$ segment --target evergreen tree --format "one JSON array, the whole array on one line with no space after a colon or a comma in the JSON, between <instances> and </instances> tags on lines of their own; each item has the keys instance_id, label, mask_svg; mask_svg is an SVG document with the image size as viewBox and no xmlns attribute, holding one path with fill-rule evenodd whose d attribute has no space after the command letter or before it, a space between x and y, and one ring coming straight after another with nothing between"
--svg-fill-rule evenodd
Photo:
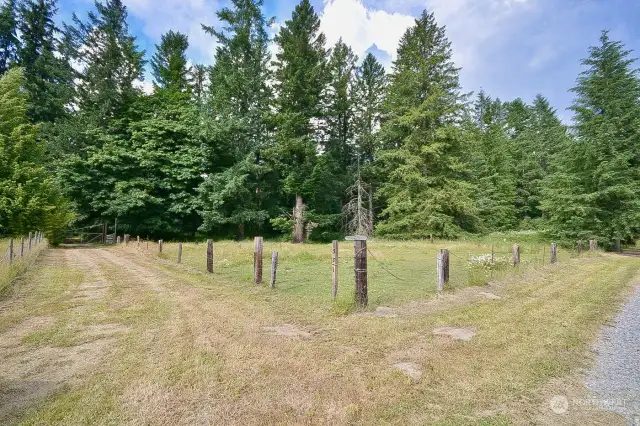
<instances>
[{"instance_id":1,"label":"evergreen tree","mask_svg":"<svg viewBox=\"0 0 640 426\"><path fill-rule=\"evenodd\" d=\"M28 117L28 95L23 89L26 81L20 68L13 68L0 77L0 162L4 165L0 169L0 234L19 235L37 229L44 229L53 244L60 243L60 230L64 228L72 217L65 201L61 196L57 186L45 169L46 159L44 144L38 140L39 127L31 124Z\"/></svg>"},{"instance_id":2,"label":"evergreen tree","mask_svg":"<svg viewBox=\"0 0 640 426\"><path fill-rule=\"evenodd\" d=\"M477 185L477 191L475 197L478 208L478 212L486 231L514 229L518 223L515 204L516 198L516 181L512 158L510 154L510 142L505 131L506 125L506 114L505 107L499 99L493 100L481 90L475 103L475 111L473 123L473 127L470 132L472 140L469 147L472 160L474 180Z\"/></svg>"},{"instance_id":3,"label":"evergreen tree","mask_svg":"<svg viewBox=\"0 0 640 426\"><path fill-rule=\"evenodd\" d=\"M323 94L323 101L325 105L325 117L327 133L324 142L324 150L333 157L340 167L345 169L353 164L353 138L354 134L352 89L357 60L357 56L352 51L340 38L332 50L327 64L326 71L328 83Z\"/></svg>"},{"instance_id":4,"label":"evergreen tree","mask_svg":"<svg viewBox=\"0 0 640 426\"><path fill-rule=\"evenodd\" d=\"M368 53L361 65L356 70L353 100L354 108L354 121L356 145L361 164L372 164L380 147L378 133L382 116L387 84L387 77L383 66L378 61L373 54Z\"/></svg>"},{"instance_id":5,"label":"evergreen tree","mask_svg":"<svg viewBox=\"0 0 640 426\"><path fill-rule=\"evenodd\" d=\"M207 102L205 128L207 143L205 147L205 172L209 175L200 189L204 223L202 229L207 231L233 228L239 238L243 238L247 226L258 233L269 215L263 200L269 192L269 167L264 163L263 150L270 144L271 136L268 127L272 94L268 81L270 73L268 67L269 60L267 27L272 22L266 20L261 9L263 0L233 0L233 7L220 10L217 17L225 24L221 31L204 25L205 30L218 40L215 65L211 68L210 81L211 92Z\"/></svg>"},{"instance_id":6,"label":"evergreen tree","mask_svg":"<svg viewBox=\"0 0 640 426\"><path fill-rule=\"evenodd\" d=\"M542 204L551 233L558 238L566 240L595 237L604 245L610 244L617 237L631 241L639 237L640 225L640 157L638 151L640 144L640 83L637 69L633 68L634 61L621 42L612 41L606 31L601 34L599 45L590 48L588 58L582 61L586 69L581 73L573 92L577 95L571 108L574 113L574 128L575 140L568 140L555 158L553 174L545 181L544 200Z\"/></svg>"},{"instance_id":7,"label":"evergreen tree","mask_svg":"<svg viewBox=\"0 0 640 426\"><path fill-rule=\"evenodd\" d=\"M305 206L303 196L311 195L314 191L309 179L313 172L316 161L319 138L317 126L322 114L321 96L326 82L325 68L326 64L325 36L319 31L320 21L309 0L302 0L294 9L291 19L286 21L275 38L279 49L275 63L275 85L277 93L277 122L276 144L271 155L282 175L284 192L290 196L295 196L293 241L298 244L304 240L304 214Z\"/></svg>"},{"instance_id":8,"label":"evergreen tree","mask_svg":"<svg viewBox=\"0 0 640 426\"><path fill-rule=\"evenodd\" d=\"M16 33L17 27L17 0L4 0L0 7L0 77L10 68L8 67L17 62L17 50L19 45L19 41Z\"/></svg>"},{"instance_id":9,"label":"evergreen tree","mask_svg":"<svg viewBox=\"0 0 640 426\"><path fill-rule=\"evenodd\" d=\"M56 0L26 0L20 7L20 20L18 28L20 33L21 42L18 50L19 64L23 68L26 81L25 86L30 95L30 116L34 122L51 122L65 115L65 109L71 100L73 75L72 70L65 56L60 54L57 44L56 38L59 33L53 20L57 11Z\"/></svg>"},{"instance_id":10,"label":"evergreen tree","mask_svg":"<svg viewBox=\"0 0 640 426\"><path fill-rule=\"evenodd\" d=\"M187 65L186 51L189 45L187 36L179 32L170 31L161 36L161 44L156 46L157 50L151 61L152 73L155 79L154 84L161 88L165 88L175 91L187 91L189 76L191 69Z\"/></svg>"},{"instance_id":11,"label":"evergreen tree","mask_svg":"<svg viewBox=\"0 0 640 426\"><path fill-rule=\"evenodd\" d=\"M94 2L97 13L89 12L87 22L83 22L74 15L75 27L67 27L69 41L74 44L71 48L82 68L78 76L80 81L77 85L77 101L82 112L92 118L93 124L99 127L107 127L114 118L121 117L139 94L139 90L134 87L134 81L142 79L144 51L138 51L133 35L129 34L127 22L127 9L121 0L106 0L105 4Z\"/></svg>"},{"instance_id":12,"label":"evergreen tree","mask_svg":"<svg viewBox=\"0 0 640 426\"><path fill-rule=\"evenodd\" d=\"M382 212L384 221L378 225L377 232L386 235L416 237L436 236L441 237L455 237L466 231L475 231L477 223L475 202L472 198L474 187L469 183L468 166L463 162L464 144L463 131L459 125L464 107L458 79L459 71L451 61L451 48L443 27L438 26L433 15L425 11L416 21L415 25L407 30L400 41L397 58L394 62L386 104L387 116L383 125L385 152L378 158L387 174L378 194L387 205Z\"/></svg>"},{"instance_id":13,"label":"evergreen tree","mask_svg":"<svg viewBox=\"0 0 640 426\"><path fill-rule=\"evenodd\" d=\"M198 106L202 109L204 105L208 89L208 76L211 72L210 68L202 64L197 64L193 66L189 75L189 84L193 99Z\"/></svg>"}]
</instances>

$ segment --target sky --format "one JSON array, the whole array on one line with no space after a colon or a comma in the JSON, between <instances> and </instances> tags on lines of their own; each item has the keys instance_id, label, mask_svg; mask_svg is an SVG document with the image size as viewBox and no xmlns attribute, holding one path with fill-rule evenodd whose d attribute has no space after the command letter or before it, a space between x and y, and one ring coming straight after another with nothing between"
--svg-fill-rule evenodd
<instances>
[{"instance_id":1,"label":"sky","mask_svg":"<svg viewBox=\"0 0 640 426\"><path fill-rule=\"evenodd\" d=\"M640 57L640 0L310 0L321 19L321 29L326 35L328 44L333 44L341 37L362 58L370 50L390 71L400 37L424 9L434 13L438 24L446 26L448 37L452 44L454 62L461 68L460 80L465 92L485 91L491 96L507 101L520 97L529 102L539 93L549 99L564 121L570 121L571 113L565 109L572 103L573 95L569 92L583 68L579 62L588 55L588 47L597 44L602 29L610 30L611 39L622 41L635 57ZM128 6L130 31L137 37L138 46L151 58L162 34L170 29L188 34L190 43L189 57L192 62L210 64L214 61L215 40L201 30L201 24L219 26L215 11L230 4L230 0L122 0ZM288 19L298 0L263 0L266 17L276 17L274 31ZM59 21L71 22L72 12L84 20L88 11L93 8L93 0L59 0ZM151 78L147 71L146 84L150 85Z\"/></svg>"}]
</instances>

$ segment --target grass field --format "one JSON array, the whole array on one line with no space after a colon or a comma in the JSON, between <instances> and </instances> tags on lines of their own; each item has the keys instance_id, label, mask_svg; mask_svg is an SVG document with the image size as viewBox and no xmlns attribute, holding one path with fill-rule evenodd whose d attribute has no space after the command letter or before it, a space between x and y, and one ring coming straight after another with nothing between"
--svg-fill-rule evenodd
<instances>
[{"instance_id":1,"label":"grass field","mask_svg":"<svg viewBox=\"0 0 640 426\"><path fill-rule=\"evenodd\" d=\"M550 250L546 243L534 242L521 243L521 266L515 269L511 264L513 243L505 241L496 241L489 243L439 241L435 242L421 241L402 242L398 241L368 241L368 263L369 303L371 307L397 305L432 296L436 290L436 254L442 248L449 248L451 266L449 290L459 289L472 285L480 285L543 266L549 263ZM332 307L331 290L331 261L332 249L331 244L312 244L302 245L265 241L264 246L263 280L268 285L271 263L271 251L279 251L279 260L277 282L278 296L285 304L300 306L307 310L314 308L324 309ZM221 281L243 285L251 285L253 281L253 241L222 241L214 243L214 276ZM339 274L340 288L334 310L341 312L350 309L353 300L354 278L353 260L354 250L352 242L344 241L339 244ZM200 271L206 271L206 243L183 244L182 262L185 267ZM172 262L177 262L178 244L164 242L162 255L158 253L157 243L143 241L139 250L135 241L119 248L134 250ZM492 248L497 261L493 268L477 262L470 267L470 260L483 255L490 259ZM561 248L558 252L558 262L565 262L575 254ZM265 288L265 295L270 294Z\"/></svg>"},{"instance_id":2,"label":"grass field","mask_svg":"<svg viewBox=\"0 0 640 426\"><path fill-rule=\"evenodd\" d=\"M46 249L36 267L29 269L10 298L0 304L0 423L29 425L186 424L375 424L496 425L519 424L625 424L625 420L606 412L571 409L562 417L549 411L549 398L556 394L587 397L579 373L590 364L589 348L602 324L610 320L638 277L640 259L608 255L573 257L561 250L558 265L531 265L501 276L485 287L452 288L439 298L434 296L433 258L441 243L371 241L371 252L406 281L393 280L370 262L370 310L379 305L391 306L393 315L382 317L369 313L338 311L331 305L330 245L295 246L265 242L265 254L276 247L280 253L282 277L275 290L251 285L252 243L216 243L216 273L204 274L204 244L184 246L183 266L175 265L175 245L165 243L162 257L130 247ZM352 296L351 244L342 243L341 300L345 305ZM476 333L468 342L434 335L433 330L441 326L464 327ZM474 243L446 243L453 252L484 254L488 248ZM411 365L421 376L413 379L397 369L399 363ZM492 292L499 300L484 299L479 292ZM275 335L270 327L286 331L296 336Z\"/></svg>"}]
</instances>

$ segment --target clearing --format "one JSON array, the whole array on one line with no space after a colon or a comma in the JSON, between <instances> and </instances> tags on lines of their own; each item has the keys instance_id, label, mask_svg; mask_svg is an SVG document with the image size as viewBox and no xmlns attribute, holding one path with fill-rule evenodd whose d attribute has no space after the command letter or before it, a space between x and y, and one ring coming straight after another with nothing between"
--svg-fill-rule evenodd
<instances>
[{"instance_id":1,"label":"clearing","mask_svg":"<svg viewBox=\"0 0 640 426\"><path fill-rule=\"evenodd\" d=\"M281 263L282 279L275 290L250 284L250 271L224 249L243 251L248 245L216 244L217 271L212 275L201 272L202 244L185 247L183 266L171 261L171 244L161 256L139 251L132 242L128 247L76 247L46 250L0 304L0 424L150 424L462 424L626 424L623 416L599 410L582 411L575 407L556 415L548 403L555 394L584 399L590 394L583 384L585 370L593 364L589 351L602 325L611 319L639 276L640 259L608 255L565 258L556 265L541 265L506 276L488 286L454 289L437 298L427 288L431 279L413 279L407 270L408 282L380 284L374 269L370 278L372 304L367 312L351 312L330 304L330 246L279 246L281 260L298 256L298 263ZM341 272L341 307L352 292L352 271L346 261ZM377 253L394 266L393 253Z\"/></svg>"}]
</instances>

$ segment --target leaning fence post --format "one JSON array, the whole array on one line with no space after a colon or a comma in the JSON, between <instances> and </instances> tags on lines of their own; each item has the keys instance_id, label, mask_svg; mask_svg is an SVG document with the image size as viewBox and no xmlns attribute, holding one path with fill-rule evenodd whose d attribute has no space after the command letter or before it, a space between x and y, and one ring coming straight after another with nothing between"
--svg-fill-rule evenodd
<instances>
[{"instance_id":1,"label":"leaning fence post","mask_svg":"<svg viewBox=\"0 0 640 426\"><path fill-rule=\"evenodd\" d=\"M214 240L211 239L207 240L207 270L209 273L213 273L213 241Z\"/></svg>"},{"instance_id":2,"label":"leaning fence post","mask_svg":"<svg viewBox=\"0 0 640 426\"><path fill-rule=\"evenodd\" d=\"M275 251L272 253L271 274L270 286L272 290L273 289L275 288L276 280L277 269L278 263L278 253L279 252Z\"/></svg>"},{"instance_id":3,"label":"leaning fence post","mask_svg":"<svg viewBox=\"0 0 640 426\"><path fill-rule=\"evenodd\" d=\"M445 284L449 282L450 261L449 251L448 249L444 249L442 250L444 255L443 259L444 269L444 280Z\"/></svg>"},{"instance_id":4,"label":"leaning fence post","mask_svg":"<svg viewBox=\"0 0 640 426\"><path fill-rule=\"evenodd\" d=\"M8 253L9 259L9 263L10 265L13 261L13 238L10 238L9 241L9 249Z\"/></svg>"},{"instance_id":5,"label":"leaning fence post","mask_svg":"<svg viewBox=\"0 0 640 426\"><path fill-rule=\"evenodd\" d=\"M583 249L583 241L581 240L580 239L577 243L577 252L579 256L582 253Z\"/></svg>"},{"instance_id":6,"label":"leaning fence post","mask_svg":"<svg viewBox=\"0 0 640 426\"><path fill-rule=\"evenodd\" d=\"M21 258L24 257L24 238L25 237L21 236L20 243L21 248L20 249L20 256Z\"/></svg>"},{"instance_id":7,"label":"leaning fence post","mask_svg":"<svg viewBox=\"0 0 640 426\"><path fill-rule=\"evenodd\" d=\"M28 250L31 251L32 243L32 232L29 232L28 241Z\"/></svg>"},{"instance_id":8,"label":"leaning fence post","mask_svg":"<svg viewBox=\"0 0 640 426\"><path fill-rule=\"evenodd\" d=\"M442 250L440 250L437 254L437 291L440 292L444 289L445 278L444 269L444 254Z\"/></svg>"},{"instance_id":9,"label":"leaning fence post","mask_svg":"<svg viewBox=\"0 0 640 426\"><path fill-rule=\"evenodd\" d=\"M158 253L162 253L162 249L163 241L161 238L159 241L158 239Z\"/></svg>"},{"instance_id":10,"label":"leaning fence post","mask_svg":"<svg viewBox=\"0 0 640 426\"><path fill-rule=\"evenodd\" d=\"M513 247L513 264L514 266L518 266L520 262L520 247L518 244L514 244Z\"/></svg>"},{"instance_id":11,"label":"leaning fence post","mask_svg":"<svg viewBox=\"0 0 640 426\"><path fill-rule=\"evenodd\" d=\"M361 306L367 306L368 302L367 262L367 243L366 238L354 240L354 253L355 285L355 294L356 302Z\"/></svg>"},{"instance_id":12,"label":"leaning fence post","mask_svg":"<svg viewBox=\"0 0 640 426\"><path fill-rule=\"evenodd\" d=\"M589 250L592 251L596 251L597 249L597 240L595 239L590 239L589 242Z\"/></svg>"},{"instance_id":13,"label":"leaning fence post","mask_svg":"<svg viewBox=\"0 0 640 426\"><path fill-rule=\"evenodd\" d=\"M551 245L550 262L551 264L555 264L557 261L557 245L556 243L552 243Z\"/></svg>"},{"instance_id":14,"label":"leaning fence post","mask_svg":"<svg viewBox=\"0 0 640 426\"><path fill-rule=\"evenodd\" d=\"M179 243L178 246L178 264L181 264L182 262L182 243Z\"/></svg>"},{"instance_id":15,"label":"leaning fence post","mask_svg":"<svg viewBox=\"0 0 640 426\"><path fill-rule=\"evenodd\" d=\"M334 301L337 297L338 287L338 264L339 260L338 253L338 241L334 240L332 243L332 298Z\"/></svg>"},{"instance_id":16,"label":"leaning fence post","mask_svg":"<svg viewBox=\"0 0 640 426\"><path fill-rule=\"evenodd\" d=\"M261 284L262 282L263 246L263 237L254 237L254 280L255 284Z\"/></svg>"}]
</instances>

